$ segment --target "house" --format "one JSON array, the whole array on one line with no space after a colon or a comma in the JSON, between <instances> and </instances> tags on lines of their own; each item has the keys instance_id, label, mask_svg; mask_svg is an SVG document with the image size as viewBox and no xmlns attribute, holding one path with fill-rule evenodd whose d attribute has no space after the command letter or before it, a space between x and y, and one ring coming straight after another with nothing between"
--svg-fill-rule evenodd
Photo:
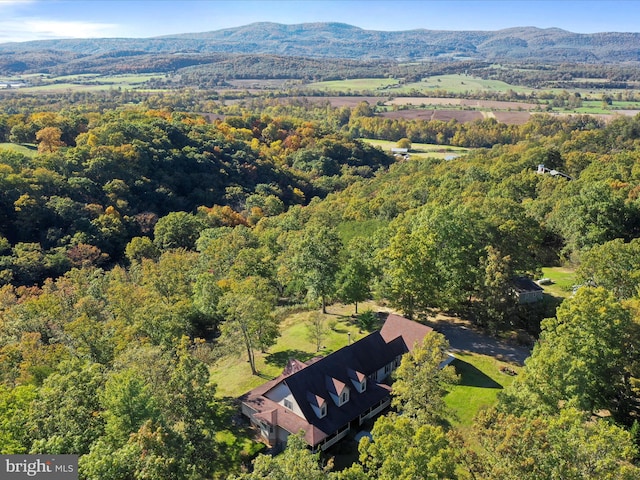
<instances>
[{"instance_id":1,"label":"house","mask_svg":"<svg viewBox=\"0 0 640 480\"><path fill-rule=\"evenodd\" d=\"M535 282L527 277L514 277L511 282L512 284L512 289L517 299L519 304L533 303L543 299L543 288Z\"/></svg>"},{"instance_id":2,"label":"house","mask_svg":"<svg viewBox=\"0 0 640 480\"><path fill-rule=\"evenodd\" d=\"M389 406L391 388L384 382L399 365L403 355L408 352L430 332L431 328L398 315L390 314L381 329L325 357L317 357L305 363L291 359L280 376L241 396L242 412L260 432L265 441L276 448L282 447L290 434L304 432L304 438L309 446L315 451L326 449L346 436L352 429L357 428L367 420L377 415Z\"/></svg>"},{"instance_id":3,"label":"house","mask_svg":"<svg viewBox=\"0 0 640 480\"><path fill-rule=\"evenodd\" d=\"M406 155L409 151L409 149L407 148L391 148L391 153L397 155Z\"/></svg>"},{"instance_id":4,"label":"house","mask_svg":"<svg viewBox=\"0 0 640 480\"><path fill-rule=\"evenodd\" d=\"M411 155L409 153L409 149L407 148L391 148L391 152L396 159L400 159L409 160Z\"/></svg>"},{"instance_id":5,"label":"house","mask_svg":"<svg viewBox=\"0 0 640 480\"><path fill-rule=\"evenodd\" d=\"M567 174L564 173L553 169L546 168L543 164L539 164L537 169L537 173L540 174L548 174L555 177L559 177L564 178L568 180L573 180L573 178Z\"/></svg>"}]
</instances>

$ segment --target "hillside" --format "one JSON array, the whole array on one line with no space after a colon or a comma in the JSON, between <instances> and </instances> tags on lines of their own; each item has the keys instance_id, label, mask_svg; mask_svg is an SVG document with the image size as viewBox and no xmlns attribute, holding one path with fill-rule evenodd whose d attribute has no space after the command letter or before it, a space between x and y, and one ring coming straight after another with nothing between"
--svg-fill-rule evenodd
<instances>
[{"instance_id":1,"label":"hillside","mask_svg":"<svg viewBox=\"0 0 640 480\"><path fill-rule=\"evenodd\" d=\"M578 34L555 28L518 27L496 31L439 31L422 29L406 31L373 31L339 23L313 23L290 25L271 23L255 23L245 26L208 32L139 39L135 38L79 39L37 41L0 44L0 72L12 72L19 73L62 70L68 72L92 71L110 62L124 65L136 63L152 64L162 72L191 65L212 63L220 60L219 54L235 54L272 55L314 58L341 58L364 61L379 60L409 61L456 60L497 61L571 62L604 63L635 62L640 61L640 33L614 33ZM158 57L162 59L151 63L149 57ZM60 68L69 64L74 68Z\"/></svg>"}]
</instances>

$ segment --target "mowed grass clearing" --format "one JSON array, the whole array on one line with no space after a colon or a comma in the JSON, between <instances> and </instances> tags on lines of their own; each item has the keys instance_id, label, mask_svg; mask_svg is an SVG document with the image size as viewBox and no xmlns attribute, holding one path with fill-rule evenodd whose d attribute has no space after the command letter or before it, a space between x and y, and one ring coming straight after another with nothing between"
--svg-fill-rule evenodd
<instances>
[{"instance_id":1,"label":"mowed grass clearing","mask_svg":"<svg viewBox=\"0 0 640 480\"><path fill-rule=\"evenodd\" d=\"M217 395L224 397L237 397L271 379L281 374L283 369L290 358L306 361L318 355L325 356L349 344L349 335L352 343L369 334L359 329L351 315L354 311L354 305L332 305L327 308L328 313L323 316L327 333L322 343L323 348L318 352L315 343L308 338L307 320L313 312L300 312L288 316L280 325L281 334L276 344L265 353L256 352L256 365L259 375L252 375L245 351L225 355L211 367L211 381L217 385ZM359 306L359 313L369 308L379 310L374 304L366 303ZM333 328L328 326L335 321Z\"/></svg>"},{"instance_id":2,"label":"mowed grass clearing","mask_svg":"<svg viewBox=\"0 0 640 480\"><path fill-rule=\"evenodd\" d=\"M329 327L329 322L335 322L323 342L323 348L317 353L314 343L308 338L306 321L312 313L307 311L291 314L281 323L281 334L276 344L265 353L256 352L256 361L259 375L252 375L245 353L237 354L228 353L211 367L211 381L217 384L217 396L235 398L279 375L290 358L306 361L318 355L325 356L347 345L350 333L352 342L359 340L370 333L359 329L351 315L354 311L352 305L333 305L328 308L328 314L324 316L325 326ZM464 432L470 430L475 416L481 409L493 406L497 401L498 392L513 382L515 377L502 372L501 367L508 367L517 373L521 367L484 355L467 352L455 352L456 359L451 364L460 376L460 383L454 386L444 399L452 413L450 422ZM381 308L377 305L367 302L359 307L360 312L370 309L377 311Z\"/></svg>"},{"instance_id":3,"label":"mowed grass clearing","mask_svg":"<svg viewBox=\"0 0 640 480\"><path fill-rule=\"evenodd\" d=\"M564 267L542 267L542 278L549 278L552 283L550 284L540 285L544 288L545 292L558 297L568 297L572 295L573 286L577 283L575 269Z\"/></svg>"},{"instance_id":4,"label":"mowed grass clearing","mask_svg":"<svg viewBox=\"0 0 640 480\"><path fill-rule=\"evenodd\" d=\"M412 147L409 151L410 155L419 158L434 158L445 159L454 156L459 156L466 155L471 149L460 147L444 145L417 143L412 143ZM397 147L397 142L373 139L362 138L361 140L379 148L386 152L391 152L391 149Z\"/></svg>"},{"instance_id":5,"label":"mowed grass clearing","mask_svg":"<svg viewBox=\"0 0 640 480\"><path fill-rule=\"evenodd\" d=\"M445 402L453 414L450 420L452 424L460 429L463 433L471 428L475 415L482 409L488 408L496 404L498 393L513 382L516 377L500 371L501 367L508 367L517 373L521 368L517 366L498 360L492 357L469 352L455 352L456 359L451 364L460 376L460 383L452 388L445 398Z\"/></svg>"},{"instance_id":6,"label":"mowed grass clearing","mask_svg":"<svg viewBox=\"0 0 640 480\"><path fill-rule=\"evenodd\" d=\"M34 157L37 153L37 146L30 144L24 144L4 143L0 143L0 151L5 150L13 151L24 155L28 157Z\"/></svg>"}]
</instances>

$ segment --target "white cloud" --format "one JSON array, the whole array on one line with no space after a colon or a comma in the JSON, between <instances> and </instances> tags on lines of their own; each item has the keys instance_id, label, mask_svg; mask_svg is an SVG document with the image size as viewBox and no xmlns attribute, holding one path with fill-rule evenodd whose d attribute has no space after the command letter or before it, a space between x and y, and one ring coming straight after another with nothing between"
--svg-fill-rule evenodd
<instances>
[{"instance_id":1,"label":"white cloud","mask_svg":"<svg viewBox=\"0 0 640 480\"><path fill-rule=\"evenodd\" d=\"M101 37L113 35L118 26L114 24L99 23L75 21L64 21L36 20L26 20L24 24L27 31L32 32L42 37L44 36L52 38L82 38Z\"/></svg>"},{"instance_id":2,"label":"white cloud","mask_svg":"<svg viewBox=\"0 0 640 480\"><path fill-rule=\"evenodd\" d=\"M9 20L4 20L0 19L0 42L16 42L40 39L75 38L88 38L117 36L118 25L114 24L86 22L78 21L61 21L45 20L33 18L15 19ZM7 0L0 0L2 2Z\"/></svg>"}]
</instances>

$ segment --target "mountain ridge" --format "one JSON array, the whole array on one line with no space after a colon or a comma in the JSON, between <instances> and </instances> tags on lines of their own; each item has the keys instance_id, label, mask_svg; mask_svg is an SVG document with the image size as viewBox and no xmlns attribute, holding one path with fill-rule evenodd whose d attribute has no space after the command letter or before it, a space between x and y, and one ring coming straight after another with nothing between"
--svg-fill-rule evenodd
<instances>
[{"instance_id":1,"label":"mountain ridge","mask_svg":"<svg viewBox=\"0 0 640 480\"><path fill-rule=\"evenodd\" d=\"M589 34L575 33L557 28L515 27L493 31L472 30L458 31L419 29L390 31L370 30L340 22L324 22L293 24L283 24L271 22L258 22L242 26L204 32L176 34L145 38L59 39L0 44L0 51L18 53L40 49L71 52L89 55L116 50L137 50L149 53L168 53L187 50L202 53L256 53L313 57L319 58L326 57L364 59L379 58L399 60L415 60L467 56L479 60L523 58L523 53L519 49L526 48L528 56L540 60L609 61L640 61L640 33L616 32L605 32ZM517 49L513 52L493 49L492 45L508 45L512 41Z\"/></svg>"},{"instance_id":2,"label":"mountain ridge","mask_svg":"<svg viewBox=\"0 0 640 480\"><path fill-rule=\"evenodd\" d=\"M574 33L557 28L515 27L494 31L455 31L420 29L392 31L368 30L344 23L322 23L284 24L269 22L259 22L237 27L203 32L177 34L146 38L115 38L59 39L0 44L0 73L41 72L43 68L53 71L67 61L73 64L74 72L90 72L96 58L105 69L105 57L121 57L131 55L167 57L163 61L168 65L172 64L169 57L176 55L191 55L187 63L198 64L197 56L210 57L214 55L272 55L316 59L343 59L357 61L427 62L467 60L488 62L589 63L611 63L640 62L640 33L619 32L605 32L589 34ZM83 69L75 68L82 63Z\"/></svg>"}]
</instances>

